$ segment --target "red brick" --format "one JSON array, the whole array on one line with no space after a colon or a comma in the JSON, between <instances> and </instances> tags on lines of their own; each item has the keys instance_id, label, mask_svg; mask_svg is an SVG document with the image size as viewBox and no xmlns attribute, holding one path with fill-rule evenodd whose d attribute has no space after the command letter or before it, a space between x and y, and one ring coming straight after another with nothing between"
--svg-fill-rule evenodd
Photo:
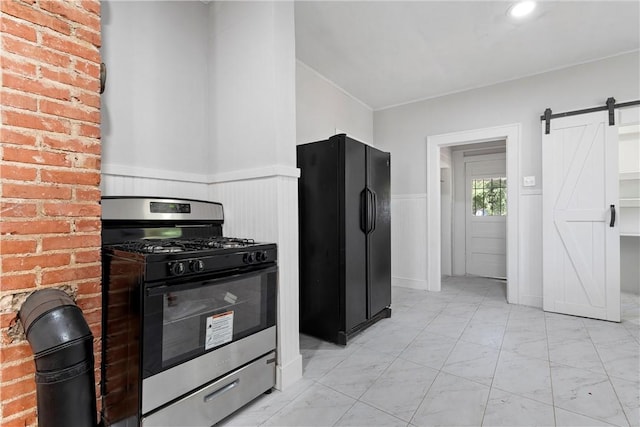
<instances>
[{"instance_id":1,"label":"red brick","mask_svg":"<svg viewBox=\"0 0 640 427\"><path fill-rule=\"evenodd\" d=\"M40 111L44 113L93 123L100 123L100 112L94 109L86 110L70 104L68 103L64 103L54 102L42 99L39 103Z\"/></svg>"},{"instance_id":2,"label":"red brick","mask_svg":"<svg viewBox=\"0 0 640 427\"><path fill-rule=\"evenodd\" d=\"M15 0L4 0L0 2L0 10L8 15L14 16L21 19L50 28L60 33L68 35L70 34L70 25L58 18L44 13L32 7L27 6Z\"/></svg>"},{"instance_id":3,"label":"red brick","mask_svg":"<svg viewBox=\"0 0 640 427\"><path fill-rule=\"evenodd\" d=\"M44 268L48 268L68 266L70 261L70 253L56 253L54 254L49 254L13 257L4 256L2 259L2 268L3 272L20 271L26 271L31 270L37 267ZM44 272L42 284L45 284L44 279ZM45 283L50 284L51 282Z\"/></svg>"},{"instance_id":4,"label":"red brick","mask_svg":"<svg viewBox=\"0 0 640 427\"><path fill-rule=\"evenodd\" d=\"M61 187L57 185L45 185L23 184L17 184L3 183L3 197L9 198L26 199L49 199L70 200L72 192L70 188Z\"/></svg>"},{"instance_id":5,"label":"red brick","mask_svg":"<svg viewBox=\"0 0 640 427\"><path fill-rule=\"evenodd\" d=\"M100 54L96 46L88 47L80 44L69 39L56 36L50 34L42 33L42 45L58 51L99 63L100 61Z\"/></svg>"},{"instance_id":6,"label":"red brick","mask_svg":"<svg viewBox=\"0 0 640 427\"><path fill-rule=\"evenodd\" d=\"M47 216L82 217L100 217L101 213L101 207L97 204L51 203L45 203L43 209L44 214Z\"/></svg>"},{"instance_id":7,"label":"red brick","mask_svg":"<svg viewBox=\"0 0 640 427\"><path fill-rule=\"evenodd\" d=\"M16 290L23 290L37 287L36 275L32 273L28 274L10 275L4 274L0 279L0 283L3 291Z\"/></svg>"},{"instance_id":8,"label":"red brick","mask_svg":"<svg viewBox=\"0 0 640 427\"><path fill-rule=\"evenodd\" d=\"M2 56L0 59L1 68L5 71L10 71L22 75L33 78L35 78L37 69L35 64L26 61L22 58L18 58L14 59L7 56Z\"/></svg>"},{"instance_id":9,"label":"red brick","mask_svg":"<svg viewBox=\"0 0 640 427\"><path fill-rule=\"evenodd\" d=\"M36 403L36 395L35 390L33 393L19 397L19 398L9 401L4 400L2 404L3 413L13 414L21 412L29 409L34 407Z\"/></svg>"},{"instance_id":10,"label":"red brick","mask_svg":"<svg viewBox=\"0 0 640 427\"><path fill-rule=\"evenodd\" d=\"M18 254L35 253L37 246L37 242L34 240L16 240L2 239L0 242L0 254L6 255L7 254Z\"/></svg>"},{"instance_id":11,"label":"red brick","mask_svg":"<svg viewBox=\"0 0 640 427\"><path fill-rule=\"evenodd\" d=\"M44 145L54 149L65 151L78 153L93 154L99 155L101 152L101 146L99 142L94 139L82 138L84 139L74 138L56 138L45 135L43 139Z\"/></svg>"},{"instance_id":12,"label":"red brick","mask_svg":"<svg viewBox=\"0 0 640 427\"><path fill-rule=\"evenodd\" d=\"M101 289L102 289L100 281L89 281L83 282L78 284L78 294L88 295L93 294L101 294ZM99 256L100 250L94 251L86 251L89 252L96 252ZM87 319L88 323L90 321Z\"/></svg>"},{"instance_id":13,"label":"red brick","mask_svg":"<svg viewBox=\"0 0 640 427\"><path fill-rule=\"evenodd\" d=\"M3 329L8 328L12 323L16 321L17 313L0 313L0 328ZM1 277L0 279L0 285L1 283ZM1 366L3 364L1 363L0 363Z\"/></svg>"},{"instance_id":14,"label":"red brick","mask_svg":"<svg viewBox=\"0 0 640 427\"><path fill-rule=\"evenodd\" d=\"M6 396L6 398L10 398L14 396L19 396L27 394L33 391L35 387L35 383L34 378L29 378L9 384L3 384L2 388L3 396Z\"/></svg>"},{"instance_id":15,"label":"red brick","mask_svg":"<svg viewBox=\"0 0 640 427\"><path fill-rule=\"evenodd\" d=\"M72 86L75 88L84 89L96 92L99 90L99 80L85 77L75 72L73 72L54 70L45 67L41 67L42 78Z\"/></svg>"},{"instance_id":16,"label":"red brick","mask_svg":"<svg viewBox=\"0 0 640 427\"><path fill-rule=\"evenodd\" d=\"M81 136L97 138L100 138L100 127L95 125L84 124L80 124L78 134Z\"/></svg>"},{"instance_id":17,"label":"red brick","mask_svg":"<svg viewBox=\"0 0 640 427\"><path fill-rule=\"evenodd\" d=\"M101 36L100 32L89 30L82 28L77 28L75 32L76 37L82 40L90 43L97 47L101 47Z\"/></svg>"},{"instance_id":18,"label":"red brick","mask_svg":"<svg viewBox=\"0 0 640 427\"><path fill-rule=\"evenodd\" d=\"M83 220L75 220L75 230L78 232L82 232L101 231L101 220L87 220L81 219Z\"/></svg>"},{"instance_id":19,"label":"red brick","mask_svg":"<svg viewBox=\"0 0 640 427\"><path fill-rule=\"evenodd\" d=\"M99 16L101 10L100 5L100 1L98 0L81 0L80 5L86 10Z\"/></svg>"},{"instance_id":20,"label":"red brick","mask_svg":"<svg viewBox=\"0 0 640 427\"><path fill-rule=\"evenodd\" d=\"M92 324L94 325L89 325L89 329L90 329L94 337L98 337L101 336L101 325L99 324ZM82 307L81 304L78 304L78 305Z\"/></svg>"},{"instance_id":21,"label":"red brick","mask_svg":"<svg viewBox=\"0 0 640 427\"><path fill-rule=\"evenodd\" d=\"M101 258L101 254L99 250L93 250L91 251L81 251L80 253L78 250L75 254L75 262L80 264L81 263L89 263L100 262Z\"/></svg>"},{"instance_id":22,"label":"red brick","mask_svg":"<svg viewBox=\"0 0 640 427\"><path fill-rule=\"evenodd\" d=\"M71 63L71 59L68 55L64 55L60 53L35 45L31 43L5 36L1 39L2 50L19 55L23 57L44 62L48 64L64 67L68 67ZM6 3L3 0L0 4Z\"/></svg>"},{"instance_id":23,"label":"red brick","mask_svg":"<svg viewBox=\"0 0 640 427\"><path fill-rule=\"evenodd\" d=\"M56 15L59 15L70 20L87 26L91 28L100 28L100 18L94 14L86 12L85 10L81 9L70 3L62 2L59 0L40 0L39 4L41 8L50 12Z\"/></svg>"},{"instance_id":24,"label":"red brick","mask_svg":"<svg viewBox=\"0 0 640 427\"><path fill-rule=\"evenodd\" d=\"M83 104L87 106L96 108L100 108L101 104L101 100L100 96L96 93L92 93L84 91L81 91L77 96L78 100Z\"/></svg>"},{"instance_id":25,"label":"red brick","mask_svg":"<svg viewBox=\"0 0 640 427\"><path fill-rule=\"evenodd\" d=\"M35 217L37 213L37 205L33 203L19 202L20 203L4 202L0 202L0 218L5 217Z\"/></svg>"},{"instance_id":26,"label":"red brick","mask_svg":"<svg viewBox=\"0 0 640 427\"><path fill-rule=\"evenodd\" d=\"M80 201L90 201L99 202L101 198L101 192L99 188L75 188L75 200Z\"/></svg>"},{"instance_id":27,"label":"red brick","mask_svg":"<svg viewBox=\"0 0 640 427\"><path fill-rule=\"evenodd\" d=\"M62 269L55 270L43 271L42 276L42 285L50 285L55 283L68 282L82 280L99 278L101 274L101 267L99 266L68 266Z\"/></svg>"},{"instance_id":28,"label":"red brick","mask_svg":"<svg viewBox=\"0 0 640 427\"><path fill-rule=\"evenodd\" d=\"M42 150L37 150L21 147L4 147L2 158L5 161L10 161L24 163L65 167L72 166L67 154L53 152Z\"/></svg>"},{"instance_id":29,"label":"red brick","mask_svg":"<svg viewBox=\"0 0 640 427\"><path fill-rule=\"evenodd\" d=\"M18 37L32 42L36 42L37 38L35 29L33 26L25 24L10 18L4 17L0 23L0 30L4 33L8 33Z\"/></svg>"},{"instance_id":30,"label":"red brick","mask_svg":"<svg viewBox=\"0 0 640 427\"><path fill-rule=\"evenodd\" d=\"M11 130L4 128L0 128L0 142L5 143L12 144L27 145L34 146L36 143L36 137L33 135L23 133Z\"/></svg>"},{"instance_id":31,"label":"red brick","mask_svg":"<svg viewBox=\"0 0 640 427\"><path fill-rule=\"evenodd\" d=\"M37 174L37 169L30 167L23 167L5 164L0 166L0 178L9 180L32 181L36 180Z\"/></svg>"},{"instance_id":32,"label":"red brick","mask_svg":"<svg viewBox=\"0 0 640 427\"><path fill-rule=\"evenodd\" d=\"M36 221L4 221L0 222L0 234L5 235L32 235L56 233L70 233L70 225L67 221L55 220L38 220Z\"/></svg>"},{"instance_id":33,"label":"red brick","mask_svg":"<svg viewBox=\"0 0 640 427\"><path fill-rule=\"evenodd\" d=\"M100 72L100 64L93 62L86 61L81 59L77 59L75 63L74 69L79 72L95 79L99 80Z\"/></svg>"},{"instance_id":34,"label":"red brick","mask_svg":"<svg viewBox=\"0 0 640 427\"><path fill-rule=\"evenodd\" d=\"M96 296L92 296L88 297L83 296L79 296L76 301L78 306L84 311L89 311L93 309L100 308L102 307L102 298L101 294ZM97 325L98 327L101 325Z\"/></svg>"},{"instance_id":35,"label":"red brick","mask_svg":"<svg viewBox=\"0 0 640 427\"><path fill-rule=\"evenodd\" d=\"M2 111L2 123L5 125L33 129L37 129L45 131L60 133L69 133L70 129L69 121L64 119L43 117L39 115L23 113L15 111L5 111Z\"/></svg>"},{"instance_id":36,"label":"red brick","mask_svg":"<svg viewBox=\"0 0 640 427\"><path fill-rule=\"evenodd\" d=\"M99 235L67 235L63 236L42 237L42 250L45 251L65 249L69 249L93 247L99 247L101 244L101 239Z\"/></svg>"},{"instance_id":37,"label":"red brick","mask_svg":"<svg viewBox=\"0 0 640 427\"><path fill-rule=\"evenodd\" d=\"M34 407L33 409L17 414L7 417L2 421L0 421L0 427L34 427L37 425L36 412Z\"/></svg>"},{"instance_id":38,"label":"red brick","mask_svg":"<svg viewBox=\"0 0 640 427\"><path fill-rule=\"evenodd\" d=\"M101 160L101 156L95 156L80 154L76 154L74 158L73 166L77 168L88 169L98 171L98 175L100 174Z\"/></svg>"},{"instance_id":39,"label":"red brick","mask_svg":"<svg viewBox=\"0 0 640 427\"><path fill-rule=\"evenodd\" d=\"M12 107L25 110L33 111L37 111L37 99L32 95L26 95L23 93L9 92L3 89L0 93L0 105Z\"/></svg>"},{"instance_id":40,"label":"red brick","mask_svg":"<svg viewBox=\"0 0 640 427\"><path fill-rule=\"evenodd\" d=\"M35 366L32 359L28 359L21 362L22 363L14 364L7 366L5 363L1 368L1 375L3 382L6 382L25 377L34 374L35 370Z\"/></svg>"},{"instance_id":41,"label":"red brick","mask_svg":"<svg viewBox=\"0 0 640 427\"><path fill-rule=\"evenodd\" d=\"M31 349L29 344L25 341L20 343L7 346L3 346L0 350L0 364L4 364L23 359L33 356L33 353Z\"/></svg>"},{"instance_id":42,"label":"red brick","mask_svg":"<svg viewBox=\"0 0 640 427\"><path fill-rule=\"evenodd\" d=\"M62 100L70 100L70 89L61 87L51 83L56 81L54 80L50 81L46 80L38 80L17 75L5 74L3 77L3 83L5 87L26 92Z\"/></svg>"},{"instance_id":43,"label":"red brick","mask_svg":"<svg viewBox=\"0 0 640 427\"><path fill-rule=\"evenodd\" d=\"M68 184L87 185L98 186L100 182L100 172L65 171L43 169L41 172L41 178L42 182L47 182L63 184Z\"/></svg>"},{"instance_id":44,"label":"red brick","mask_svg":"<svg viewBox=\"0 0 640 427\"><path fill-rule=\"evenodd\" d=\"M88 325L96 324L100 324L101 322L101 317L102 313L101 310L94 310L92 311L83 311L83 314L86 321Z\"/></svg>"}]
</instances>

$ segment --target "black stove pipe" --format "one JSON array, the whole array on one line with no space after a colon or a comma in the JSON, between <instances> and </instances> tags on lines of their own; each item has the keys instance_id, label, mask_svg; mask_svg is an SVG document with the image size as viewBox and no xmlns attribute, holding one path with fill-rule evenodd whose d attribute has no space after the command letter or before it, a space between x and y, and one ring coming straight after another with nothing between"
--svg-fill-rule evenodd
<instances>
[{"instance_id":1,"label":"black stove pipe","mask_svg":"<svg viewBox=\"0 0 640 427\"><path fill-rule=\"evenodd\" d=\"M26 299L18 314L33 352L36 366L37 414L39 427L95 427L97 418L93 350L93 337L81 310L66 293L58 289L43 289L35 292Z\"/></svg>"}]
</instances>

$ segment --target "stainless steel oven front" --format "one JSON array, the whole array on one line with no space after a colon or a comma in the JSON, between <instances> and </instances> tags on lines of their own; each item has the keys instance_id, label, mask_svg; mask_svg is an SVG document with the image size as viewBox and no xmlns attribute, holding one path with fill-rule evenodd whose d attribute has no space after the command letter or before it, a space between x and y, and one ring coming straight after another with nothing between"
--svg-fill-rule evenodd
<instances>
[{"instance_id":1,"label":"stainless steel oven front","mask_svg":"<svg viewBox=\"0 0 640 427\"><path fill-rule=\"evenodd\" d=\"M191 279L145 284L143 308L142 377L142 413L146 414L172 401L218 377L275 349L276 343L275 331L277 270L275 266L227 274L218 274L195 280Z\"/></svg>"}]
</instances>

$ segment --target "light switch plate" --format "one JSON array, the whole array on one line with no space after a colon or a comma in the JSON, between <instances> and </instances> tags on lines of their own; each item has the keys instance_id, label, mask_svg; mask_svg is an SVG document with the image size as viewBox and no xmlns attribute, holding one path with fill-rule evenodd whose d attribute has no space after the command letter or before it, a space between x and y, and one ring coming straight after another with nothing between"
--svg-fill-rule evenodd
<instances>
[{"instance_id":1,"label":"light switch plate","mask_svg":"<svg viewBox=\"0 0 640 427\"><path fill-rule=\"evenodd\" d=\"M528 187L536 186L535 185L535 176L526 176L524 177L523 178L523 186Z\"/></svg>"}]
</instances>

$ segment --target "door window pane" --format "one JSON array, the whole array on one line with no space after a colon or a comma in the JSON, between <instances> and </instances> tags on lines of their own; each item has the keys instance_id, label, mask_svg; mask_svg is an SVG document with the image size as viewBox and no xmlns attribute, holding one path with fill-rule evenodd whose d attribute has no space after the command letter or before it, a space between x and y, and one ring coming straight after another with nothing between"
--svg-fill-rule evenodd
<instances>
[{"instance_id":1,"label":"door window pane","mask_svg":"<svg viewBox=\"0 0 640 427\"><path fill-rule=\"evenodd\" d=\"M472 179L472 215L477 216L504 216L507 214L506 193L506 177L496 177L492 178Z\"/></svg>"}]
</instances>

